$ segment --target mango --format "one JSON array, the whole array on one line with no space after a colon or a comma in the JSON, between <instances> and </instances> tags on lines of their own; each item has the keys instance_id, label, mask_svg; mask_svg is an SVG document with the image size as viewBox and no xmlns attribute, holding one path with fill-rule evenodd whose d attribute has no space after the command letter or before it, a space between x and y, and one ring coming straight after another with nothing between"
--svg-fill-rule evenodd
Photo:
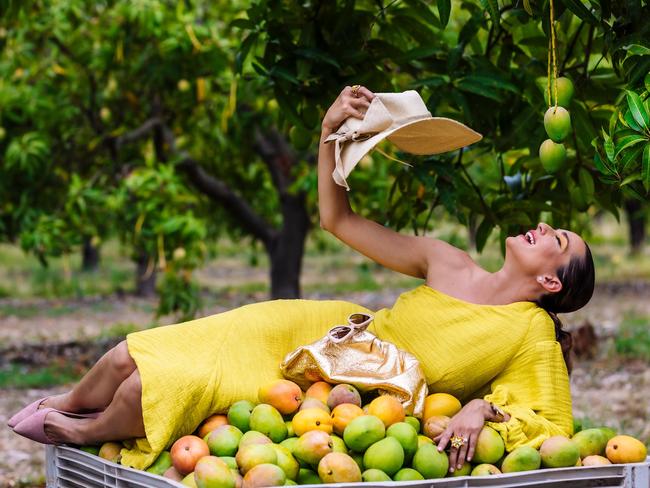
<instances>
[{"instance_id":1,"label":"mango","mask_svg":"<svg viewBox=\"0 0 650 488\"><path fill-rule=\"evenodd\" d=\"M207 434L219 427L223 425L227 425L228 421L227 416L222 414L215 414L205 419L199 427L197 433L198 437L205 438Z\"/></svg>"},{"instance_id":2,"label":"mango","mask_svg":"<svg viewBox=\"0 0 650 488\"><path fill-rule=\"evenodd\" d=\"M338 452L347 454L348 450L346 445L343 439L333 434L331 434L331 438L333 446L333 452Z\"/></svg>"},{"instance_id":3,"label":"mango","mask_svg":"<svg viewBox=\"0 0 650 488\"><path fill-rule=\"evenodd\" d=\"M292 437L286 439L279 443L279 445L288 449L293 455L293 451L298 440L298 438L296 437Z\"/></svg>"},{"instance_id":4,"label":"mango","mask_svg":"<svg viewBox=\"0 0 650 488\"><path fill-rule=\"evenodd\" d=\"M369 415L364 415L355 418L348 424L344 431L343 437L346 444L350 449L359 452L363 452L371 445L385 437L385 425L379 418Z\"/></svg>"},{"instance_id":5,"label":"mango","mask_svg":"<svg viewBox=\"0 0 650 488\"><path fill-rule=\"evenodd\" d=\"M250 416L255 406L252 402L246 400L242 400L234 403L229 409L227 415L228 423L238 428L243 434L250 430L249 422Z\"/></svg>"},{"instance_id":6,"label":"mango","mask_svg":"<svg viewBox=\"0 0 650 488\"><path fill-rule=\"evenodd\" d=\"M559 106L556 108L553 106L546 111L544 118L544 127L550 139L556 143L560 143L568 136L571 131L571 120L569 112L564 108Z\"/></svg>"},{"instance_id":7,"label":"mango","mask_svg":"<svg viewBox=\"0 0 650 488\"><path fill-rule=\"evenodd\" d=\"M318 468L318 473L321 480L325 483L348 483L359 482L362 480L360 468L356 463L349 455L339 452L333 452L326 455L319 461Z\"/></svg>"},{"instance_id":8,"label":"mango","mask_svg":"<svg viewBox=\"0 0 650 488\"><path fill-rule=\"evenodd\" d=\"M606 434L601 429L595 428L591 428L579 432L572 437L572 440L579 446L580 456L583 460L586 457L593 455L603 455L608 441Z\"/></svg>"},{"instance_id":9,"label":"mango","mask_svg":"<svg viewBox=\"0 0 650 488\"><path fill-rule=\"evenodd\" d=\"M432 443L428 443L419 447L413 458L412 464L413 468L419 472L425 479L432 479L441 478L445 476L449 468L449 462L447 454L444 451L439 453L437 446Z\"/></svg>"},{"instance_id":10,"label":"mango","mask_svg":"<svg viewBox=\"0 0 650 488\"><path fill-rule=\"evenodd\" d=\"M332 385L323 381L319 381L314 383L309 387L305 393L305 399L310 398L314 398L320 400L323 404L327 404L328 397L332 389Z\"/></svg>"},{"instance_id":11,"label":"mango","mask_svg":"<svg viewBox=\"0 0 650 488\"><path fill-rule=\"evenodd\" d=\"M418 448L426 444L432 444L433 442L434 441L430 438L424 435L418 435Z\"/></svg>"},{"instance_id":12,"label":"mango","mask_svg":"<svg viewBox=\"0 0 650 488\"><path fill-rule=\"evenodd\" d=\"M313 470L305 468L300 468L299 472L297 480L296 480L298 484L302 485L307 484L322 484L322 482L317 474Z\"/></svg>"},{"instance_id":13,"label":"mango","mask_svg":"<svg viewBox=\"0 0 650 488\"><path fill-rule=\"evenodd\" d=\"M418 418L411 416L406 416L405 418L405 422L409 423L415 429L418 434L420 433L421 425L421 424Z\"/></svg>"},{"instance_id":14,"label":"mango","mask_svg":"<svg viewBox=\"0 0 650 488\"><path fill-rule=\"evenodd\" d=\"M484 426L481 431L478 437L472 462L479 464L494 464L502 457L505 451L505 445L503 439L496 430L488 426Z\"/></svg>"},{"instance_id":15,"label":"mango","mask_svg":"<svg viewBox=\"0 0 650 488\"><path fill-rule=\"evenodd\" d=\"M230 425L222 425L206 435L204 439L208 445L211 454L215 456L234 456L238 449L240 441L243 435L241 431L237 427Z\"/></svg>"},{"instance_id":16,"label":"mango","mask_svg":"<svg viewBox=\"0 0 650 488\"><path fill-rule=\"evenodd\" d=\"M275 464L259 464L250 469L244 476L242 488L255 488L281 486L285 484L286 480L286 476L283 470Z\"/></svg>"},{"instance_id":17,"label":"mango","mask_svg":"<svg viewBox=\"0 0 650 488\"><path fill-rule=\"evenodd\" d=\"M169 451L162 451L158 457L150 467L146 469L146 472L155 474L161 476L172 466L172 462L171 455Z\"/></svg>"},{"instance_id":18,"label":"mango","mask_svg":"<svg viewBox=\"0 0 650 488\"><path fill-rule=\"evenodd\" d=\"M205 456L197 461L194 471L194 478L198 488L235 488L236 484L235 479L229 467L220 458L213 456Z\"/></svg>"},{"instance_id":19,"label":"mango","mask_svg":"<svg viewBox=\"0 0 650 488\"><path fill-rule=\"evenodd\" d=\"M353 459L357 464L362 472L365 470L365 466L363 464L363 453L356 452L352 451L347 452Z\"/></svg>"},{"instance_id":20,"label":"mango","mask_svg":"<svg viewBox=\"0 0 650 488\"><path fill-rule=\"evenodd\" d=\"M181 484L191 488L198 488L194 476L194 472L192 472L188 474L181 480Z\"/></svg>"},{"instance_id":21,"label":"mango","mask_svg":"<svg viewBox=\"0 0 650 488\"><path fill-rule=\"evenodd\" d=\"M610 460L605 457L598 455L592 455L585 457L582 461L582 466L591 466L610 465L612 464Z\"/></svg>"},{"instance_id":22,"label":"mango","mask_svg":"<svg viewBox=\"0 0 650 488\"><path fill-rule=\"evenodd\" d=\"M452 474L451 476L454 477L467 476L471 475L472 467L471 463L466 462L462 464L461 468L456 468Z\"/></svg>"},{"instance_id":23,"label":"mango","mask_svg":"<svg viewBox=\"0 0 650 488\"><path fill-rule=\"evenodd\" d=\"M275 451L277 456L277 460L276 464L285 472L287 479L296 480L298 473L300 467L298 462L293 455L287 448L277 444L273 444L272 446Z\"/></svg>"},{"instance_id":24,"label":"mango","mask_svg":"<svg viewBox=\"0 0 650 488\"><path fill-rule=\"evenodd\" d=\"M280 442L287 437L287 429L282 416L278 410L269 404L259 404L252 410L250 418L250 429L256 431L260 432L267 436L274 442Z\"/></svg>"},{"instance_id":25,"label":"mango","mask_svg":"<svg viewBox=\"0 0 650 488\"><path fill-rule=\"evenodd\" d=\"M252 444L270 444L274 442L268 437L260 432L249 430L243 434L239 442L239 449L243 449L242 448Z\"/></svg>"},{"instance_id":26,"label":"mango","mask_svg":"<svg viewBox=\"0 0 650 488\"><path fill-rule=\"evenodd\" d=\"M337 405L332 411L331 416L333 425L333 429L335 433L342 435L346 427L352 419L364 415L363 410L357 405L346 403Z\"/></svg>"},{"instance_id":27,"label":"mango","mask_svg":"<svg viewBox=\"0 0 650 488\"><path fill-rule=\"evenodd\" d=\"M424 476L414 469L410 468L401 468L393 477L393 481L405 481L420 480L424 480Z\"/></svg>"},{"instance_id":28,"label":"mango","mask_svg":"<svg viewBox=\"0 0 650 488\"><path fill-rule=\"evenodd\" d=\"M378 469L368 469L362 472L362 481L367 482L375 482L392 481L388 475L382 471Z\"/></svg>"},{"instance_id":29,"label":"mango","mask_svg":"<svg viewBox=\"0 0 650 488\"><path fill-rule=\"evenodd\" d=\"M340 384L333 387L328 396L327 404L330 409L334 409L337 405L345 403L350 403L361 407L361 398L358 391L354 386L347 384Z\"/></svg>"},{"instance_id":30,"label":"mango","mask_svg":"<svg viewBox=\"0 0 650 488\"><path fill-rule=\"evenodd\" d=\"M423 427L423 434L431 439L433 439L442 433L446 429L450 422L451 418L447 416L441 415L433 415L425 420Z\"/></svg>"},{"instance_id":31,"label":"mango","mask_svg":"<svg viewBox=\"0 0 650 488\"><path fill-rule=\"evenodd\" d=\"M486 476L498 474L501 474L501 471L497 467L492 464L484 464L486 463L477 465L473 468L470 474L472 476Z\"/></svg>"},{"instance_id":32,"label":"mango","mask_svg":"<svg viewBox=\"0 0 650 488\"><path fill-rule=\"evenodd\" d=\"M368 414L376 416L382 420L386 428L396 423L401 422L405 419L405 411L401 402L395 397L388 395L380 395L380 396L371 401L368 407Z\"/></svg>"},{"instance_id":33,"label":"mango","mask_svg":"<svg viewBox=\"0 0 650 488\"><path fill-rule=\"evenodd\" d=\"M417 432L413 427L413 426L405 422L399 422L391 425L386 431L386 437L393 437L398 440L404 452L405 461L410 462L418 447L418 437Z\"/></svg>"},{"instance_id":34,"label":"mango","mask_svg":"<svg viewBox=\"0 0 650 488\"><path fill-rule=\"evenodd\" d=\"M393 475L402 468L404 461L404 452L402 447L398 440L393 437L387 437L374 443L368 447L364 454L363 461L364 466L368 469L379 469L391 477Z\"/></svg>"},{"instance_id":35,"label":"mango","mask_svg":"<svg viewBox=\"0 0 650 488\"><path fill-rule=\"evenodd\" d=\"M322 410L329 414L331 413L330 409L325 403L320 400L316 398L306 397L303 401L299 408L299 411L312 408L317 408Z\"/></svg>"},{"instance_id":36,"label":"mango","mask_svg":"<svg viewBox=\"0 0 650 488\"><path fill-rule=\"evenodd\" d=\"M123 447L121 443L109 441L104 443L100 448L98 452L99 457L119 464L121 457L121 451L122 447Z\"/></svg>"},{"instance_id":37,"label":"mango","mask_svg":"<svg viewBox=\"0 0 650 488\"><path fill-rule=\"evenodd\" d=\"M443 416L452 417L461 410L462 406L459 400L452 395L445 393L434 393L426 396L423 417L424 421L433 416Z\"/></svg>"},{"instance_id":38,"label":"mango","mask_svg":"<svg viewBox=\"0 0 650 488\"><path fill-rule=\"evenodd\" d=\"M543 442L539 450L542 466L546 468L554 468L575 466L576 462L580 457L580 450L577 444L570 439L564 436L552 436Z\"/></svg>"},{"instance_id":39,"label":"mango","mask_svg":"<svg viewBox=\"0 0 650 488\"><path fill-rule=\"evenodd\" d=\"M292 424L295 435L299 437L305 433L312 430L320 430L326 432L327 434L331 434L333 430L333 423L332 419L328 413L318 408L307 408L309 409L302 410L295 414L292 420Z\"/></svg>"},{"instance_id":40,"label":"mango","mask_svg":"<svg viewBox=\"0 0 650 488\"><path fill-rule=\"evenodd\" d=\"M647 449L645 445L635 438L627 435L619 435L610 439L606 446L606 456L613 464L634 463L644 462L647 455Z\"/></svg>"},{"instance_id":41,"label":"mango","mask_svg":"<svg viewBox=\"0 0 650 488\"><path fill-rule=\"evenodd\" d=\"M571 80L565 77L557 77L557 101L559 106L567 108L569 106L574 93L574 86ZM543 88L545 101L549 105L555 105L555 93L554 80L551 80L550 93L551 91L551 99L549 103L548 94L547 83L546 77L544 77Z\"/></svg>"},{"instance_id":42,"label":"mango","mask_svg":"<svg viewBox=\"0 0 650 488\"><path fill-rule=\"evenodd\" d=\"M302 392L299 386L294 382L284 379L278 379L261 387L258 391L258 398L261 404L268 404L272 406L283 415L291 414L297 411L303 400Z\"/></svg>"},{"instance_id":43,"label":"mango","mask_svg":"<svg viewBox=\"0 0 650 488\"><path fill-rule=\"evenodd\" d=\"M231 456L219 456L219 457L229 468L238 470L238 465L237 465L235 457Z\"/></svg>"},{"instance_id":44,"label":"mango","mask_svg":"<svg viewBox=\"0 0 650 488\"><path fill-rule=\"evenodd\" d=\"M563 167L567 156L565 145L561 143L556 143L550 139L546 139L541 145L539 151L539 157L542 165L547 173L555 173Z\"/></svg>"},{"instance_id":45,"label":"mango","mask_svg":"<svg viewBox=\"0 0 650 488\"><path fill-rule=\"evenodd\" d=\"M522 446L515 449L504 458L501 467L501 471L504 473L526 471L539 469L541 464L541 454L535 449L528 446Z\"/></svg>"},{"instance_id":46,"label":"mango","mask_svg":"<svg viewBox=\"0 0 650 488\"><path fill-rule=\"evenodd\" d=\"M244 475L255 466L261 464L277 464L277 455L275 450L271 444L252 444L239 449L235 457L240 471Z\"/></svg>"},{"instance_id":47,"label":"mango","mask_svg":"<svg viewBox=\"0 0 650 488\"><path fill-rule=\"evenodd\" d=\"M619 434L615 431L615 429L608 427L599 427L599 431L600 430L604 433L607 440L608 441L612 438Z\"/></svg>"},{"instance_id":48,"label":"mango","mask_svg":"<svg viewBox=\"0 0 650 488\"><path fill-rule=\"evenodd\" d=\"M293 454L296 458L305 462L311 465L317 465L320 460L327 454L333 451L333 444L330 435L324 431L316 430L311 430L299 437L294 449Z\"/></svg>"}]
</instances>

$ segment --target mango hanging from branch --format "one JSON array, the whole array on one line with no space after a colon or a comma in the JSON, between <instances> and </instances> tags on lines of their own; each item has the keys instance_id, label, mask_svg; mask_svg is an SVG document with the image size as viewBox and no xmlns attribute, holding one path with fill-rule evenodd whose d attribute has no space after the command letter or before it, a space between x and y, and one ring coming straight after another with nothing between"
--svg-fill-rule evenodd
<instances>
[{"instance_id":1,"label":"mango hanging from branch","mask_svg":"<svg viewBox=\"0 0 650 488\"><path fill-rule=\"evenodd\" d=\"M563 141L568 136L571 131L571 121L569 112L564 108L560 106L556 107L552 106L546 111L544 118L544 126L548 135L554 142L559 143Z\"/></svg>"}]
</instances>

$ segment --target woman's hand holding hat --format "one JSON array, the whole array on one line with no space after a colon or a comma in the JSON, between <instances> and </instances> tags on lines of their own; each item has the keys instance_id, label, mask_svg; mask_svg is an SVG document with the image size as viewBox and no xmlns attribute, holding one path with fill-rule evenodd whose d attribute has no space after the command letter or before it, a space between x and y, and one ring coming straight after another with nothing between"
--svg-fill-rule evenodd
<instances>
[{"instance_id":1,"label":"woman's hand holding hat","mask_svg":"<svg viewBox=\"0 0 650 488\"><path fill-rule=\"evenodd\" d=\"M345 87L328 110L322 122L322 127L324 131L330 132L336 132L346 118L351 117L362 119L374 96L373 92L362 86L354 85L355 91L349 86Z\"/></svg>"}]
</instances>

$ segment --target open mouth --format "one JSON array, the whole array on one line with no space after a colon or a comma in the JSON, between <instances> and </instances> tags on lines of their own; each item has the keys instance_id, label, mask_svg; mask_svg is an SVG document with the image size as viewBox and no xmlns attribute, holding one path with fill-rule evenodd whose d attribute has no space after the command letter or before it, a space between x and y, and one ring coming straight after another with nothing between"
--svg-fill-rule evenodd
<instances>
[{"instance_id":1,"label":"open mouth","mask_svg":"<svg viewBox=\"0 0 650 488\"><path fill-rule=\"evenodd\" d=\"M532 231L528 231L523 237L530 245L535 245L535 236L533 232Z\"/></svg>"}]
</instances>

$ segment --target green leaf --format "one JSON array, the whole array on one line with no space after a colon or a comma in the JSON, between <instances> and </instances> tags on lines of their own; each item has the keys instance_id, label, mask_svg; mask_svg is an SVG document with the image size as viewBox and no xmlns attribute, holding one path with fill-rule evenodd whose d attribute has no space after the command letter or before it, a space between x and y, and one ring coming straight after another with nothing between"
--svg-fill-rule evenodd
<instances>
[{"instance_id":1,"label":"green leaf","mask_svg":"<svg viewBox=\"0 0 650 488\"><path fill-rule=\"evenodd\" d=\"M530 4L530 0L523 0L523 6L529 16L533 16L533 12L531 7Z\"/></svg>"},{"instance_id":2,"label":"green leaf","mask_svg":"<svg viewBox=\"0 0 650 488\"><path fill-rule=\"evenodd\" d=\"M650 144L647 144L643 150L642 163L642 169L641 173L643 185L646 190L646 192L650 191Z\"/></svg>"},{"instance_id":3,"label":"green leaf","mask_svg":"<svg viewBox=\"0 0 650 488\"><path fill-rule=\"evenodd\" d=\"M581 0L562 0L562 3L572 12L578 17L584 21L593 25L597 27L599 26L599 21L591 11L583 4Z\"/></svg>"},{"instance_id":4,"label":"green leaf","mask_svg":"<svg viewBox=\"0 0 650 488\"><path fill-rule=\"evenodd\" d=\"M498 25L500 21L500 12L498 2L498 0L480 0L482 7L489 12L491 18L494 24Z\"/></svg>"},{"instance_id":5,"label":"green leaf","mask_svg":"<svg viewBox=\"0 0 650 488\"><path fill-rule=\"evenodd\" d=\"M614 143L608 134L603 130L604 146L607 158L609 161L613 162L615 157L615 148Z\"/></svg>"},{"instance_id":6,"label":"green leaf","mask_svg":"<svg viewBox=\"0 0 650 488\"><path fill-rule=\"evenodd\" d=\"M634 119L640 126L646 130L650 129L650 117L643 104L638 94L632 91L627 91L626 97L629 108L633 115Z\"/></svg>"},{"instance_id":7,"label":"green leaf","mask_svg":"<svg viewBox=\"0 0 650 488\"><path fill-rule=\"evenodd\" d=\"M624 115L623 116L624 125L638 132L642 132L643 129L635 120L631 110L626 110Z\"/></svg>"},{"instance_id":8,"label":"green leaf","mask_svg":"<svg viewBox=\"0 0 650 488\"><path fill-rule=\"evenodd\" d=\"M471 79L471 77L468 77L459 79L456 83L456 87L460 90L476 94L496 101L500 103L503 99L498 91L478 81Z\"/></svg>"},{"instance_id":9,"label":"green leaf","mask_svg":"<svg viewBox=\"0 0 650 488\"><path fill-rule=\"evenodd\" d=\"M621 182L620 186L622 187L639 180L641 179L641 175L639 174L634 174L627 177Z\"/></svg>"},{"instance_id":10,"label":"green leaf","mask_svg":"<svg viewBox=\"0 0 650 488\"><path fill-rule=\"evenodd\" d=\"M241 73L246 59L252 47L255 43L258 37L258 33L250 33L244 40L241 44L240 48L236 55L235 60L235 64L236 72Z\"/></svg>"},{"instance_id":11,"label":"green leaf","mask_svg":"<svg viewBox=\"0 0 650 488\"><path fill-rule=\"evenodd\" d=\"M615 158L624 150L641 142L649 140L647 138L637 134L638 135L631 135L620 138L617 142L615 146L616 150L615 154Z\"/></svg>"},{"instance_id":12,"label":"green leaf","mask_svg":"<svg viewBox=\"0 0 650 488\"><path fill-rule=\"evenodd\" d=\"M630 44L632 45L624 46L623 49L625 50L629 53L633 55L650 55L650 48L637 44Z\"/></svg>"},{"instance_id":13,"label":"green leaf","mask_svg":"<svg viewBox=\"0 0 650 488\"><path fill-rule=\"evenodd\" d=\"M241 18L233 20L230 24L230 27L233 28L248 29L252 29L255 27L255 23L254 23L249 19Z\"/></svg>"},{"instance_id":14,"label":"green leaf","mask_svg":"<svg viewBox=\"0 0 650 488\"><path fill-rule=\"evenodd\" d=\"M629 165L637 160L644 148L643 146L639 146L627 151L622 155L620 159L620 164L621 170L624 174Z\"/></svg>"},{"instance_id":15,"label":"green leaf","mask_svg":"<svg viewBox=\"0 0 650 488\"><path fill-rule=\"evenodd\" d=\"M450 17L451 7L451 0L438 0L437 4L438 10L441 26L444 29L447 25Z\"/></svg>"},{"instance_id":16,"label":"green leaf","mask_svg":"<svg viewBox=\"0 0 650 488\"><path fill-rule=\"evenodd\" d=\"M648 92L650 92L650 72L645 76L644 81L645 87Z\"/></svg>"},{"instance_id":17,"label":"green leaf","mask_svg":"<svg viewBox=\"0 0 650 488\"><path fill-rule=\"evenodd\" d=\"M341 68L340 64L332 57L326 53L318 49L314 48L303 48L295 50L295 54L312 60L317 61L323 62L332 66L338 69L342 69Z\"/></svg>"},{"instance_id":18,"label":"green leaf","mask_svg":"<svg viewBox=\"0 0 650 488\"><path fill-rule=\"evenodd\" d=\"M494 228L494 226L490 218L485 217L479 226L477 230L476 237L476 248L479 253L482 251L491 233Z\"/></svg>"}]
</instances>

